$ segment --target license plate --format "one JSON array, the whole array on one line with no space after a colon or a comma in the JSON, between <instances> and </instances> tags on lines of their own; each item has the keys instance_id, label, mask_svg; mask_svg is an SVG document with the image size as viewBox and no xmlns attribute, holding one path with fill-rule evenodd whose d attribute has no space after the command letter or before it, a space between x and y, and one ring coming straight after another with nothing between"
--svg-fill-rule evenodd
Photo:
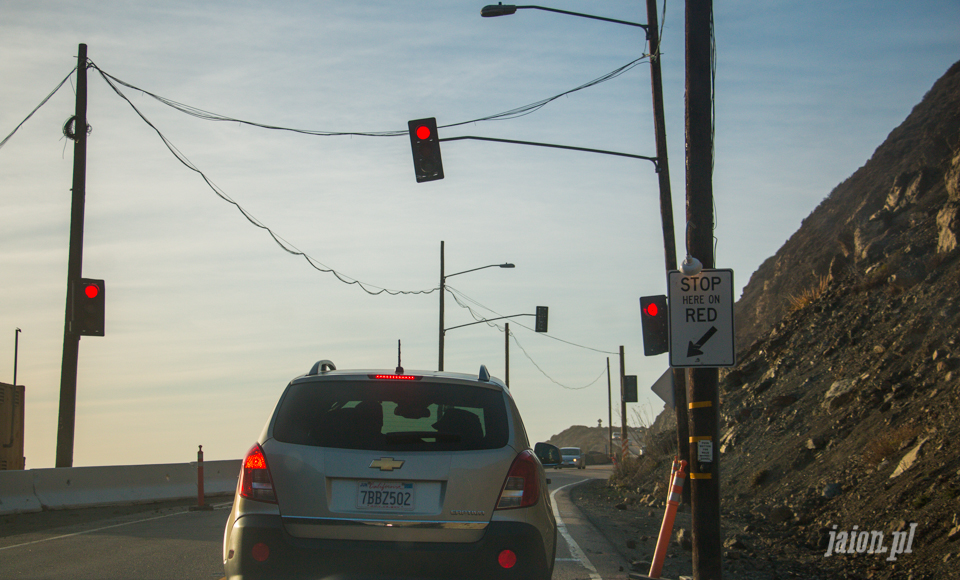
<instances>
[{"instance_id":1,"label":"license plate","mask_svg":"<svg viewBox=\"0 0 960 580\"><path fill-rule=\"evenodd\" d=\"M401 511L411 511L415 509L415 487L413 483L393 481L360 481L358 484L356 506L359 509Z\"/></svg>"}]
</instances>

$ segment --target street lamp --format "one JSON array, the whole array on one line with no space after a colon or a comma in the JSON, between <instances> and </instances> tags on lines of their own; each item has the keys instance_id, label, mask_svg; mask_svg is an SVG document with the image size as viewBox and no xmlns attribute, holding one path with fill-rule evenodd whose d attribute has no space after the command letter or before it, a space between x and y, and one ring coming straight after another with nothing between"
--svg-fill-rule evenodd
<instances>
[{"instance_id":1,"label":"street lamp","mask_svg":"<svg viewBox=\"0 0 960 580\"><path fill-rule=\"evenodd\" d=\"M493 264L450 274L445 274L444 251L444 242L441 240L440 273L440 297L439 320L439 354L438 371L444 371L444 337L445 333L444 326L444 303L446 283L446 279L453 276L493 267L506 268L515 268L515 265L511 263Z\"/></svg>"},{"instance_id":2,"label":"street lamp","mask_svg":"<svg viewBox=\"0 0 960 580\"><path fill-rule=\"evenodd\" d=\"M530 5L521 6L511 5L505 5L499 3L496 5L489 5L482 8L481 13L481 17L495 17L515 14L518 9L535 9L604 21L633 26L639 27L647 29L648 25L580 13L545 7Z\"/></svg>"},{"instance_id":3,"label":"street lamp","mask_svg":"<svg viewBox=\"0 0 960 580\"><path fill-rule=\"evenodd\" d=\"M480 16L487 17L503 16L515 14L518 9L534 9L644 28L650 48L650 54L652 98L657 156L656 161L660 194L660 203L666 268L667 272L677 270L677 260L672 203L664 115L662 80L660 61L660 43L658 25L656 0L646 0L647 16L647 25L642 24L549 8L539 6L489 5L482 8ZM689 460L686 379L682 370L674 369L674 391L678 424L678 449L681 459ZM696 264L686 260L683 269L687 271L692 271L697 268ZM689 501L689 486L684 489L684 502Z\"/></svg>"}]
</instances>

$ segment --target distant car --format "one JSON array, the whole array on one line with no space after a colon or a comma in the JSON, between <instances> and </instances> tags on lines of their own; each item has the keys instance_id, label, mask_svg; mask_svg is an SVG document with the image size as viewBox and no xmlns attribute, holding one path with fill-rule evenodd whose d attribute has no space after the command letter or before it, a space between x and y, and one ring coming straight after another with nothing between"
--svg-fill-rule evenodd
<instances>
[{"instance_id":1,"label":"distant car","mask_svg":"<svg viewBox=\"0 0 960 580\"><path fill-rule=\"evenodd\" d=\"M585 469L585 458L582 453L580 448L576 447L565 447L560 449L562 457L561 467L573 467L579 469Z\"/></svg>"},{"instance_id":2,"label":"distant car","mask_svg":"<svg viewBox=\"0 0 960 580\"><path fill-rule=\"evenodd\" d=\"M289 382L261 434L244 458L233 506L226 523L223 552L226 579L291 578L402 578L551 579L558 537L544 469L527 440L519 412L508 389L482 366L478 375L423 371L338 371L330 361L319 361L308 373Z\"/></svg>"}]
</instances>

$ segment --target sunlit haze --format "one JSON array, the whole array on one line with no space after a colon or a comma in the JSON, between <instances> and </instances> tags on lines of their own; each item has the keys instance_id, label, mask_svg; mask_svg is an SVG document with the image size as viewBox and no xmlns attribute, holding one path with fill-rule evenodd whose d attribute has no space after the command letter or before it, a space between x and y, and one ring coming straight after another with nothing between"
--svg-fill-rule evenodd
<instances>
[{"instance_id":1,"label":"sunlit haze","mask_svg":"<svg viewBox=\"0 0 960 580\"><path fill-rule=\"evenodd\" d=\"M657 176L651 161L470 139L442 143L444 180L416 183L406 122L435 116L440 139L467 135L542 142L655 156L649 63L644 61L611 80L561 97L522 117L444 127L501 113L564 93L636 60L647 50L642 29L534 10L499 18L480 18L481 1L251 2L48 2L5 2L0 20L0 139L9 135L76 65L79 43L88 45L89 123L83 277L105 280L106 336L80 340L74 466L187 462L202 444L207 459L238 459L255 441L287 382L324 358L343 368L395 369L399 339L404 370L438 368L440 245L444 241L446 274L510 262L514 269L486 268L447 279L462 303L486 318L535 313L537 306L549 306L549 336L535 334L532 315L447 331L444 370L505 376L504 322L510 322L510 385L533 443L575 425L608 425L608 357L614 393L614 424L619 425L618 349L624 345L626 374L639 375L640 401L628 413L651 421L664 405L648 388L668 368L667 356L643 357L639 297L667 293ZM737 297L757 267L780 247L832 188L857 170L960 54L960 4L955 0L818 2L813 1L715 2L716 51L715 138L716 266L733 269ZM15 330L20 327L16 382L26 386L26 468L54 466L66 289L73 149L62 128L74 112L76 73L0 150L0 382L13 379ZM684 3L670 0L661 16L665 110L678 253L684 251ZM191 117L131 87L116 85L155 129L109 86L100 73L195 109L260 124L324 132L397 133L393 136L319 136ZM555 0L550 7L645 23L645 2ZM475 321L450 293L445 300L446 328ZM158 133L214 185L173 156Z\"/></svg>"}]
</instances>

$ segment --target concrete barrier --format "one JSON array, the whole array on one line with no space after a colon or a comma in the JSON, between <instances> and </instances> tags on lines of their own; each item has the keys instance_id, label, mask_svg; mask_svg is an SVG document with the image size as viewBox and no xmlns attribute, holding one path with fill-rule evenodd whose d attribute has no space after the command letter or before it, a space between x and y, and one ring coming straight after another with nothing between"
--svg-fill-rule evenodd
<instances>
[{"instance_id":1,"label":"concrete barrier","mask_svg":"<svg viewBox=\"0 0 960 580\"><path fill-rule=\"evenodd\" d=\"M65 509L120 504L129 504L178 499L197 498L197 462L193 463L41 469L20 471L0 471L0 514L33 512L45 509ZM235 491L241 460L204 461L204 495L231 495Z\"/></svg>"},{"instance_id":2,"label":"concrete barrier","mask_svg":"<svg viewBox=\"0 0 960 580\"><path fill-rule=\"evenodd\" d=\"M41 505L34 491L34 481L33 474L28 470L8 470L0 471L0 515L6 514L34 512L42 510Z\"/></svg>"}]
</instances>

